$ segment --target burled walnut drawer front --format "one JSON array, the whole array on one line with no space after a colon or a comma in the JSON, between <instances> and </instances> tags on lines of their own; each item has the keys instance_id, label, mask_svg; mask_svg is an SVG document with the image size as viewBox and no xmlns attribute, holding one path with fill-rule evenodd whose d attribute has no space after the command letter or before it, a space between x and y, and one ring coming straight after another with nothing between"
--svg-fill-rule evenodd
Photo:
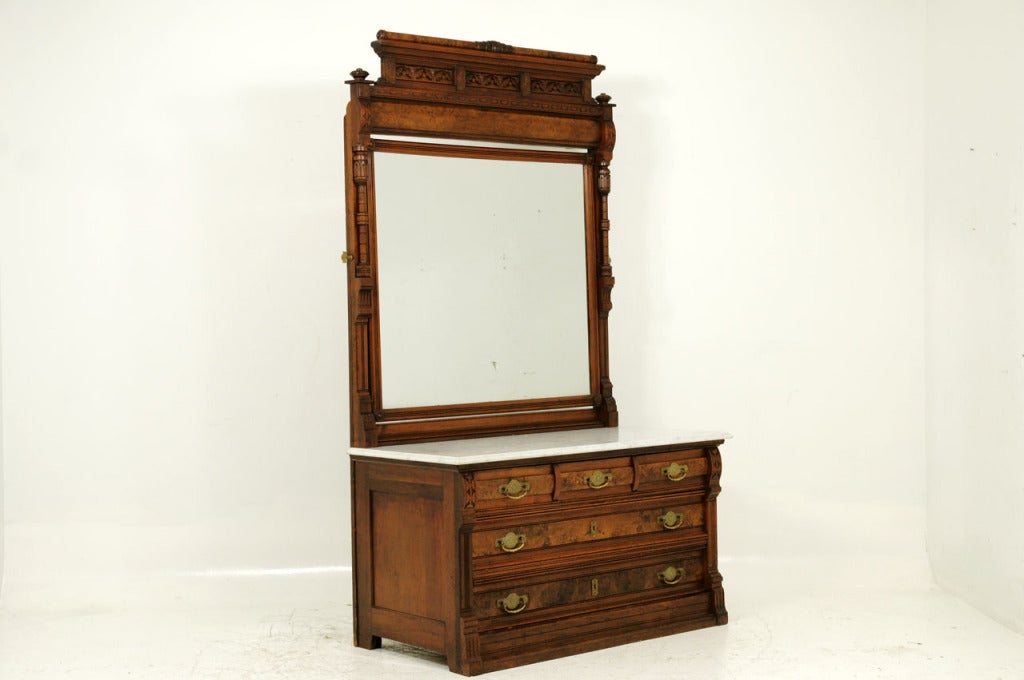
<instances>
[{"instance_id":1,"label":"burled walnut drawer front","mask_svg":"<svg viewBox=\"0 0 1024 680\"><path fill-rule=\"evenodd\" d=\"M555 485L554 494L555 500L570 500L631 493L634 475L632 458L620 457L554 465Z\"/></svg>"},{"instance_id":2,"label":"burled walnut drawer front","mask_svg":"<svg viewBox=\"0 0 1024 680\"><path fill-rule=\"evenodd\" d=\"M663 453L636 456L635 460L636 470L635 489L639 491L649 491L699 487L706 483L707 460L703 449L697 448Z\"/></svg>"},{"instance_id":3,"label":"burled walnut drawer front","mask_svg":"<svg viewBox=\"0 0 1024 680\"><path fill-rule=\"evenodd\" d=\"M482 471L475 473L476 504L478 508L506 508L511 509L533 504L550 502L554 484L550 465Z\"/></svg>"},{"instance_id":4,"label":"burled walnut drawer front","mask_svg":"<svg viewBox=\"0 0 1024 680\"><path fill-rule=\"evenodd\" d=\"M679 504L668 504L656 507L591 517L545 521L521 525L510 525L497 529L474 532L472 536L472 553L474 557L520 553L550 547L600 540L689 529L700 529L704 528L705 508L703 503Z\"/></svg>"},{"instance_id":5,"label":"burled walnut drawer front","mask_svg":"<svg viewBox=\"0 0 1024 680\"><path fill-rule=\"evenodd\" d=\"M705 561L704 550L663 559L659 563L578 577L553 580L500 590L488 590L474 595L473 604L476 615L484 617L510 617L551 607L581 603L618 595L671 591L682 592L701 585L705 578Z\"/></svg>"}]
</instances>

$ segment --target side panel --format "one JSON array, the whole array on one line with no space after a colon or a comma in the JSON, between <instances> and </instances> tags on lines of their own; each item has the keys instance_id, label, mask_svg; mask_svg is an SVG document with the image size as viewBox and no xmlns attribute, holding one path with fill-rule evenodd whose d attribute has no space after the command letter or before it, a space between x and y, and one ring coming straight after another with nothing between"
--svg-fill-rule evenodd
<instances>
[{"instance_id":1,"label":"side panel","mask_svg":"<svg viewBox=\"0 0 1024 680\"><path fill-rule=\"evenodd\" d=\"M457 473L432 467L353 459L353 496L355 612L356 644L367 649L377 647L383 637L446 654L451 660L456 658L456 597L454 592L457 581L456 509Z\"/></svg>"}]
</instances>

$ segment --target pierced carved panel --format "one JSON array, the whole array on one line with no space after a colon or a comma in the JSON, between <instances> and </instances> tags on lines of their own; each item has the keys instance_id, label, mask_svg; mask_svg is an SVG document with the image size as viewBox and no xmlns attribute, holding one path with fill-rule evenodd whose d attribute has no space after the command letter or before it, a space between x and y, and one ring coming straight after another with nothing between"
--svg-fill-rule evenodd
<instances>
[{"instance_id":1,"label":"pierced carved panel","mask_svg":"<svg viewBox=\"0 0 1024 680\"><path fill-rule=\"evenodd\" d=\"M536 93L553 94L576 96L580 96L582 92L580 82L563 81L544 79L532 79L531 84L531 91Z\"/></svg>"},{"instance_id":2,"label":"pierced carved panel","mask_svg":"<svg viewBox=\"0 0 1024 680\"><path fill-rule=\"evenodd\" d=\"M450 84L454 82L454 71L451 69L444 69L405 65L396 65L395 70L395 79L419 82Z\"/></svg>"},{"instance_id":3,"label":"pierced carved panel","mask_svg":"<svg viewBox=\"0 0 1024 680\"><path fill-rule=\"evenodd\" d=\"M482 87L511 90L520 90L520 76L475 72L467 72L466 77L466 86Z\"/></svg>"}]
</instances>

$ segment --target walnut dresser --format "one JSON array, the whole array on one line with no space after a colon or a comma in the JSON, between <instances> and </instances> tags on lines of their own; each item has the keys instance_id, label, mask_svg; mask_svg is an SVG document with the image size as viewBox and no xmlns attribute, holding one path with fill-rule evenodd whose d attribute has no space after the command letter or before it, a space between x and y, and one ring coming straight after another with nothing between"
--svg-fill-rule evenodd
<instances>
[{"instance_id":1,"label":"walnut dresser","mask_svg":"<svg viewBox=\"0 0 1024 680\"><path fill-rule=\"evenodd\" d=\"M379 647L382 636L443 653L452 671L470 675L727 622L721 578L717 565L716 506L721 468L719 446L728 435L708 431L668 435L607 428L349 450L352 460L356 631L357 645L367 648Z\"/></svg>"},{"instance_id":2,"label":"walnut dresser","mask_svg":"<svg viewBox=\"0 0 1024 680\"><path fill-rule=\"evenodd\" d=\"M452 671L472 675L727 622L717 555L717 503L724 432L654 432L621 428L610 374L609 323L615 279L610 258L612 163L616 134L611 96L593 93L593 81L605 68L591 55L381 31L370 45L380 58L379 77L354 69L345 117L346 271L348 288L349 408L352 498L355 644L372 650L385 638L443 653Z\"/></svg>"}]
</instances>

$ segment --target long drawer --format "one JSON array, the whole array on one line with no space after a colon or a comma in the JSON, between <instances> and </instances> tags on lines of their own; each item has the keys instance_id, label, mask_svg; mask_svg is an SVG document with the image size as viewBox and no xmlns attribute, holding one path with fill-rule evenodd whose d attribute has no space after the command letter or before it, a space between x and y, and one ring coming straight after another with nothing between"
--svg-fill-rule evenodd
<instances>
[{"instance_id":1,"label":"long drawer","mask_svg":"<svg viewBox=\"0 0 1024 680\"><path fill-rule=\"evenodd\" d=\"M637 560L625 568L610 564L603 568L597 567L585 574L566 577L556 572L545 578L535 578L530 582L503 588L482 586L473 594L472 604L474 615L481 617L515 617L557 607L564 607L629 595L646 594L657 596L668 590L678 594L703 588L706 581L706 551L701 549Z\"/></svg>"},{"instance_id":2,"label":"long drawer","mask_svg":"<svg viewBox=\"0 0 1024 680\"><path fill-rule=\"evenodd\" d=\"M705 504L695 501L692 495L684 499L663 499L643 507L633 502L627 509L601 514L593 512L566 518L563 513L520 523L507 522L495 528L475 531L470 539L473 558L527 553L546 548L634 536L691 530L705 530Z\"/></svg>"}]
</instances>

